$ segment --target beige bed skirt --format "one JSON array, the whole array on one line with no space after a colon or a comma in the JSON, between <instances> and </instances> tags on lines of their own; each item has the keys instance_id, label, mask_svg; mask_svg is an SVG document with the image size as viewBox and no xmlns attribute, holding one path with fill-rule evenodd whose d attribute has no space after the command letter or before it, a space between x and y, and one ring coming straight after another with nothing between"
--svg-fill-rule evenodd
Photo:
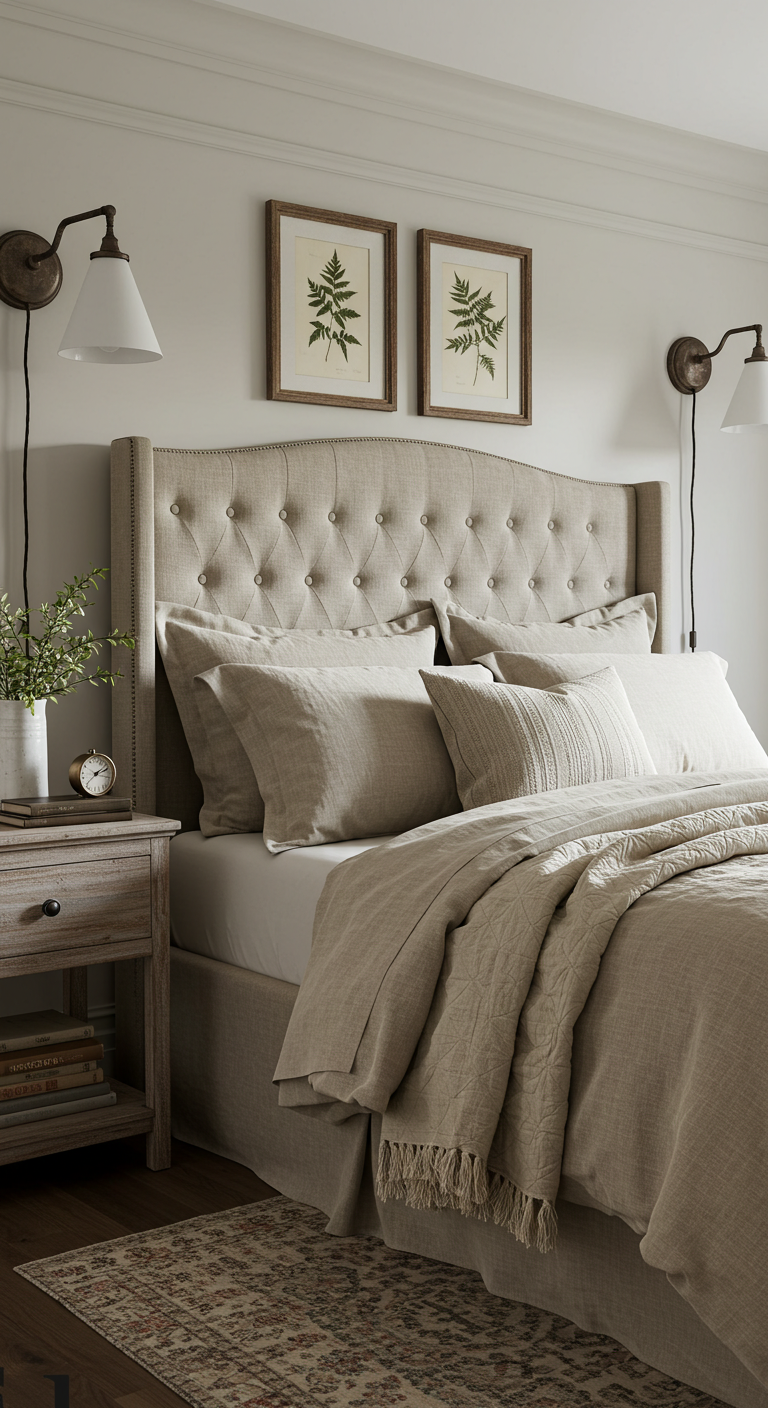
<instances>
[{"instance_id":1,"label":"beige bed skirt","mask_svg":"<svg viewBox=\"0 0 768 1408\"><path fill-rule=\"evenodd\" d=\"M556 1312L585 1329L612 1336L643 1361L738 1408L768 1408L768 1393L714 1336L658 1270L645 1264L638 1249L639 1237L618 1218L560 1201L557 1249L546 1257L517 1243L506 1230L446 1211L415 1212L399 1202L379 1203L374 1194L371 1170L371 1143L378 1149L378 1121L360 1115L336 1126L280 1108L272 1078L298 987L172 948L172 1064L173 1132L177 1138L245 1165L278 1191L324 1211L329 1217L328 1231L337 1235L376 1235L392 1247L477 1270L491 1293Z\"/></svg>"}]
</instances>

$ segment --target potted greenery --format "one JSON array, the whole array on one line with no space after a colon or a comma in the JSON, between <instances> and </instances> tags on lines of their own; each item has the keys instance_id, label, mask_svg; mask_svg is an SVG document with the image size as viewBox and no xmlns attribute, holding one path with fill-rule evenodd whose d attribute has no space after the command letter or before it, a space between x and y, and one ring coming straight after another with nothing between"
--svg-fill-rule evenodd
<instances>
[{"instance_id":1,"label":"potted greenery","mask_svg":"<svg viewBox=\"0 0 768 1408\"><path fill-rule=\"evenodd\" d=\"M87 594L91 588L98 590L98 579L106 577L107 568L96 568L61 587L52 606L44 602L39 609L40 634L32 633L29 611L22 607L12 611L5 593L0 598L0 799L23 795L45 795L48 791L46 708L47 701L73 692L82 682L114 684L121 674L99 665L89 674L88 663L105 646L121 645L133 650L136 641L118 630L98 638L89 630L84 634L74 633L73 618L84 615L89 602Z\"/></svg>"}]
</instances>

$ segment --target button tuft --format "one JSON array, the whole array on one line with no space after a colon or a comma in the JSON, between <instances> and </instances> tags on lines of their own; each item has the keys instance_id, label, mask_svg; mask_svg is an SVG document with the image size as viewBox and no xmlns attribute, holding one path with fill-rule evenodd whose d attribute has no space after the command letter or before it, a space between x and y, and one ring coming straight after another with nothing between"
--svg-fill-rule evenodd
<instances>
[{"instance_id":1,"label":"button tuft","mask_svg":"<svg viewBox=\"0 0 768 1408\"><path fill-rule=\"evenodd\" d=\"M175 503L170 506L171 513L178 516L180 512L180 508L178 504Z\"/></svg>"},{"instance_id":2,"label":"button tuft","mask_svg":"<svg viewBox=\"0 0 768 1408\"><path fill-rule=\"evenodd\" d=\"M574 586L574 584L573 580L568 580L567 584L568 590L572 590Z\"/></svg>"},{"instance_id":3,"label":"button tuft","mask_svg":"<svg viewBox=\"0 0 768 1408\"><path fill-rule=\"evenodd\" d=\"M553 520L549 520L548 524L548 528L550 531L554 529L555 525Z\"/></svg>"},{"instance_id":4,"label":"button tuft","mask_svg":"<svg viewBox=\"0 0 768 1408\"><path fill-rule=\"evenodd\" d=\"M258 586L262 585L262 576L258 573L254 578L254 583Z\"/></svg>"},{"instance_id":5,"label":"button tuft","mask_svg":"<svg viewBox=\"0 0 768 1408\"><path fill-rule=\"evenodd\" d=\"M205 585L207 581L207 578L205 574L201 573L198 577L198 581L201 585Z\"/></svg>"},{"instance_id":6,"label":"button tuft","mask_svg":"<svg viewBox=\"0 0 768 1408\"><path fill-rule=\"evenodd\" d=\"M593 530L593 526L590 522L586 525L586 529L590 534Z\"/></svg>"},{"instance_id":7,"label":"button tuft","mask_svg":"<svg viewBox=\"0 0 768 1408\"><path fill-rule=\"evenodd\" d=\"M331 511L328 515L328 520L333 524L336 520L336 516L335 512Z\"/></svg>"},{"instance_id":8,"label":"button tuft","mask_svg":"<svg viewBox=\"0 0 768 1408\"><path fill-rule=\"evenodd\" d=\"M610 580L606 580L604 584L606 590L610 588L611 584Z\"/></svg>"},{"instance_id":9,"label":"button tuft","mask_svg":"<svg viewBox=\"0 0 768 1408\"><path fill-rule=\"evenodd\" d=\"M360 587L361 583L361 579L358 575L353 578L353 585L356 587Z\"/></svg>"},{"instance_id":10,"label":"button tuft","mask_svg":"<svg viewBox=\"0 0 768 1408\"><path fill-rule=\"evenodd\" d=\"M420 519L421 524L425 526L427 525L429 520L427 515L422 515Z\"/></svg>"},{"instance_id":11,"label":"button tuft","mask_svg":"<svg viewBox=\"0 0 768 1408\"><path fill-rule=\"evenodd\" d=\"M279 511L279 516L282 521L287 520L287 512L284 508Z\"/></svg>"},{"instance_id":12,"label":"button tuft","mask_svg":"<svg viewBox=\"0 0 768 1408\"><path fill-rule=\"evenodd\" d=\"M231 519L235 517L235 512L234 508L230 506L226 511L227 516Z\"/></svg>"},{"instance_id":13,"label":"button tuft","mask_svg":"<svg viewBox=\"0 0 768 1408\"><path fill-rule=\"evenodd\" d=\"M408 581L407 577L402 577L400 580L400 585L403 587L407 587L408 583Z\"/></svg>"},{"instance_id":14,"label":"button tuft","mask_svg":"<svg viewBox=\"0 0 768 1408\"><path fill-rule=\"evenodd\" d=\"M471 517L467 517L465 521L467 527L472 527L473 525L473 518Z\"/></svg>"},{"instance_id":15,"label":"button tuft","mask_svg":"<svg viewBox=\"0 0 768 1408\"><path fill-rule=\"evenodd\" d=\"M535 586L535 581L534 579L530 579L528 583L528 585L529 589L533 589Z\"/></svg>"},{"instance_id":16,"label":"button tuft","mask_svg":"<svg viewBox=\"0 0 768 1408\"><path fill-rule=\"evenodd\" d=\"M376 513L375 520L377 524L383 523L383 515L380 513Z\"/></svg>"},{"instance_id":17,"label":"button tuft","mask_svg":"<svg viewBox=\"0 0 768 1408\"><path fill-rule=\"evenodd\" d=\"M452 584L452 580L450 577L446 577L444 581L444 585L448 588L450 588Z\"/></svg>"},{"instance_id":18,"label":"button tuft","mask_svg":"<svg viewBox=\"0 0 768 1408\"><path fill-rule=\"evenodd\" d=\"M514 527L514 519L511 518L507 520L507 527L511 529Z\"/></svg>"},{"instance_id":19,"label":"button tuft","mask_svg":"<svg viewBox=\"0 0 768 1408\"><path fill-rule=\"evenodd\" d=\"M493 588L495 584L495 579L492 577L488 579L488 583L487 584L489 588Z\"/></svg>"},{"instance_id":20,"label":"button tuft","mask_svg":"<svg viewBox=\"0 0 768 1408\"><path fill-rule=\"evenodd\" d=\"M313 579L311 575L307 575L304 580L307 586L312 586L313 582Z\"/></svg>"}]
</instances>

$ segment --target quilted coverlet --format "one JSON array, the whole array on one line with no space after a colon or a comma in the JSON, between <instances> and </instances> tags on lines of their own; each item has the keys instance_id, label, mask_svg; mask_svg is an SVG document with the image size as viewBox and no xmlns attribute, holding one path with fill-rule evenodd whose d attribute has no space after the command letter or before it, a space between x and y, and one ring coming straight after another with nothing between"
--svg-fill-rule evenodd
<instances>
[{"instance_id":1,"label":"quilted coverlet","mask_svg":"<svg viewBox=\"0 0 768 1408\"><path fill-rule=\"evenodd\" d=\"M376 1191L423 1209L446 1207L503 1225L526 1244L548 1252L556 1241L555 1198L578 1167L576 1198L616 1213L645 1235L640 1248L763 1383L768 1385L768 1217L762 1192L768 1158L768 1072L764 1058L768 1023L768 777L761 773L657 777L593 784L482 808L430 824L351 860L332 872L318 907L312 956L275 1074L281 1103L336 1122L365 1109L383 1114ZM603 956L615 991L607 1020L604 998L600 1047L572 1078L574 1027L587 1004L600 1011ZM575 1108L578 1139L572 1139L568 1104ZM679 921L679 943L669 948L670 931ZM697 975L683 993L680 973Z\"/></svg>"}]
</instances>

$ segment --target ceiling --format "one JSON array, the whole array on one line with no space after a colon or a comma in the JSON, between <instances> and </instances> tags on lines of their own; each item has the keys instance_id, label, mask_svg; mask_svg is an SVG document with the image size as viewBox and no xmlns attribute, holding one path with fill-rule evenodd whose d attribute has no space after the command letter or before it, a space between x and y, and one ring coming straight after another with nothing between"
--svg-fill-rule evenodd
<instances>
[{"instance_id":1,"label":"ceiling","mask_svg":"<svg viewBox=\"0 0 768 1408\"><path fill-rule=\"evenodd\" d=\"M768 50L768 3L764 0L524 0L348 0L206 0L251 11L281 21L512 85L768 151L768 84L765 79Z\"/></svg>"}]
</instances>

